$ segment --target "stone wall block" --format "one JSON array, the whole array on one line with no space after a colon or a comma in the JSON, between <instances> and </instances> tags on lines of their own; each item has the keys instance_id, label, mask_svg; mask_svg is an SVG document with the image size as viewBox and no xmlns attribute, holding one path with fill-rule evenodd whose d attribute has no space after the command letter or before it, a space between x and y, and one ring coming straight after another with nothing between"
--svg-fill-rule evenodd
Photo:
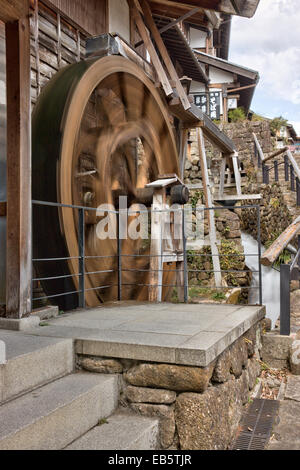
<instances>
[{"instance_id":1,"label":"stone wall block","mask_svg":"<svg viewBox=\"0 0 300 470\"><path fill-rule=\"evenodd\" d=\"M238 389L240 388L233 377L227 383L214 387L210 387L207 391L202 394L190 393L183 393L177 399L175 407L176 424L180 442L180 448L183 450L225 450L231 445L241 416L242 402Z\"/></svg>"},{"instance_id":2,"label":"stone wall block","mask_svg":"<svg viewBox=\"0 0 300 470\"><path fill-rule=\"evenodd\" d=\"M212 375L215 363L205 368L183 366L167 364L151 364L145 363L132 367L125 375L125 379L130 385L134 385L140 387L144 387L161 388L176 391L184 392L189 391L202 392L206 390Z\"/></svg>"},{"instance_id":3,"label":"stone wall block","mask_svg":"<svg viewBox=\"0 0 300 470\"><path fill-rule=\"evenodd\" d=\"M290 336L276 335L271 332L266 334L262 336L262 352L261 350L262 361L266 363L269 367L278 368L289 368L289 362L290 350L293 340Z\"/></svg>"},{"instance_id":4,"label":"stone wall block","mask_svg":"<svg viewBox=\"0 0 300 470\"><path fill-rule=\"evenodd\" d=\"M175 421L174 406L159 405L145 404L134 403L130 406L132 410L137 413L144 416L155 417L159 418L160 422L159 429L160 427L160 443L162 448L165 449L169 448L173 443L175 435L176 426L175 425Z\"/></svg>"},{"instance_id":5,"label":"stone wall block","mask_svg":"<svg viewBox=\"0 0 300 470\"><path fill-rule=\"evenodd\" d=\"M294 340L291 346L289 358L290 368L293 375L300 375L300 340Z\"/></svg>"},{"instance_id":6,"label":"stone wall block","mask_svg":"<svg viewBox=\"0 0 300 470\"><path fill-rule=\"evenodd\" d=\"M123 371L123 366L118 360L114 359L106 359L98 357L78 357L78 364L81 368L90 372L96 373L111 374L121 374Z\"/></svg>"},{"instance_id":7,"label":"stone wall block","mask_svg":"<svg viewBox=\"0 0 300 470\"><path fill-rule=\"evenodd\" d=\"M137 403L170 404L174 403L176 399L176 392L168 390L160 389L143 388L141 387L128 386L125 393L127 398L129 402Z\"/></svg>"},{"instance_id":8,"label":"stone wall block","mask_svg":"<svg viewBox=\"0 0 300 470\"><path fill-rule=\"evenodd\" d=\"M257 378L260 376L261 371L261 367L259 363L256 358L250 358L248 361L247 369L249 384L249 390L251 390L255 387Z\"/></svg>"}]
</instances>

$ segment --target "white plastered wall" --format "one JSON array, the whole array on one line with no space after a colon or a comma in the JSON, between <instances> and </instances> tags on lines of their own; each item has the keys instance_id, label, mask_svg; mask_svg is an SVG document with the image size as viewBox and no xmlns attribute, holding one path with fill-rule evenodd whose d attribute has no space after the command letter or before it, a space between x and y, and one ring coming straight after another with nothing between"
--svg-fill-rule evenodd
<instances>
[{"instance_id":1,"label":"white plastered wall","mask_svg":"<svg viewBox=\"0 0 300 470\"><path fill-rule=\"evenodd\" d=\"M126 0L109 0L108 3L109 28L109 33L117 33L128 42L130 42L130 21L129 8Z\"/></svg>"},{"instance_id":2,"label":"white plastered wall","mask_svg":"<svg viewBox=\"0 0 300 470\"><path fill-rule=\"evenodd\" d=\"M190 46L193 48L205 48L206 46L206 41L207 33L203 31L198 30L194 28L190 28Z\"/></svg>"},{"instance_id":3,"label":"white plastered wall","mask_svg":"<svg viewBox=\"0 0 300 470\"><path fill-rule=\"evenodd\" d=\"M234 81L234 77L232 73L210 66L209 69L209 73L210 83L213 84L220 84L233 83Z\"/></svg>"}]
</instances>

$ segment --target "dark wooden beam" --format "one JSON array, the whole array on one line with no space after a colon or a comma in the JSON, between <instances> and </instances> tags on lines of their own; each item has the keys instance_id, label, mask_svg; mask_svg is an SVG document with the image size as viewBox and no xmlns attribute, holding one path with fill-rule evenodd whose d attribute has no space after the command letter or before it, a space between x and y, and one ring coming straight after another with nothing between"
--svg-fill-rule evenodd
<instances>
[{"instance_id":1,"label":"dark wooden beam","mask_svg":"<svg viewBox=\"0 0 300 470\"><path fill-rule=\"evenodd\" d=\"M0 202L0 217L5 217L7 212L7 203L5 202Z\"/></svg>"},{"instance_id":2,"label":"dark wooden beam","mask_svg":"<svg viewBox=\"0 0 300 470\"><path fill-rule=\"evenodd\" d=\"M29 0L0 0L0 20L4 22L10 22L18 20L20 18L25 17L25 16L29 9Z\"/></svg>"},{"instance_id":3,"label":"dark wooden beam","mask_svg":"<svg viewBox=\"0 0 300 470\"><path fill-rule=\"evenodd\" d=\"M30 35L29 14L27 16L17 21L6 24L6 54L7 86L7 256L6 293L6 315L10 318L20 318L31 312L31 173L31 123L30 100Z\"/></svg>"}]
</instances>

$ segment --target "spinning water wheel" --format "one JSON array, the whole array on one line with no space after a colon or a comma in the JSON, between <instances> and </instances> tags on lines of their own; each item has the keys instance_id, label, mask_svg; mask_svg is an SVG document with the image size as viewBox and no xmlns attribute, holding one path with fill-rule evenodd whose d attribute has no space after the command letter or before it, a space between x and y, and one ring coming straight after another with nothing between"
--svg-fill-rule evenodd
<instances>
[{"instance_id":1,"label":"spinning water wheel","mask_svg":"<svg viewBox=\"0 0 300 470\"><path fill-rule=\"evenodd\" d=\"M156 179L159 174L178 173L178 157L172 128L166 107L154 85L137 65L122 57L111 56L81 62L65 68L53 77L40 96L33 113L33 199L43 201L91 207L96 207L104 203L117 207L119 194L128 195L131 200L136 200L137 189ZM34 206L33 215L33 240L34 258L48 260L36 262L36 272L40 278L61 277L57 279L41 281L48 297L78 290L78 211L74 209ZM100 219L96 217L96 212L85 211L85 269L86 273L86 304L92 306L117 298L117 241L112 239L100 240L97 236L97 225ZM149 263L149 245L143 240L128 240L122 241L122 267L123 299L146 300L148 289L141 284L147 284ZM54 303L65 309L76 307L79 299L74 295L56 297ZM49 261L50 258L60 258L60 261ZM168 283L173 276L167 273ZM98 289L104 286L113 286L105 289ZM137 258L132 255L145 255Z\"/></svg>"}]
</instances>

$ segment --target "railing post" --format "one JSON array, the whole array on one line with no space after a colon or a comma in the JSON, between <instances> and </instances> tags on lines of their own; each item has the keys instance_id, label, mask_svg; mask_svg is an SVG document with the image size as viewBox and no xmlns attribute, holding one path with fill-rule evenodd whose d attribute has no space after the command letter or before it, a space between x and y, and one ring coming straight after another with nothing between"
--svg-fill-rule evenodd
<instances>
[{"instance_id":1,"label":"railing post","mask_svg":"<svg viewBox=\"0 0 300 470\"><path fill-rule=\"evenodd\" d=\"M182 212L182 233L183 251L183 255L184 263L183 261L184 275L184 303L188 303L188 273L187 256L186 243L185 222L185 210L183 205Z\"/></svg>"},{"instance_id":2,"label":"railing post","mask_svg":"<svg viewBox=\"0 0 300 470\"><path fill-rule=\"evenodd\" d=\"M278 162L276 159L274 162L274 177L276 182L280 181L279 180Z\"/></svg>"},{"instance_id":3,"label":"railing post","mask_svg":"<svg viewBox=\"0 0 300 470\"><path fill-rule=\"evenodd\" d=\"M265 176L266 184L269 184L269 166L267 165L265 165Z\"/></svg>"},{"instance_id":4,"label":"railing post","mask_svg":"<svg viewBox=\"0 0 300 470\"><path fill-rule=\"evenodd\" d=\"M260 154L257 148L256 143L255 144L254 143L256 152L257 158L258 169L259 167L260 169L262 165L262 161L260 155Z\"/></svg>"},{"instance_id":5,"label":"railing post","mask_svg":"<svg viewBox=\"0 0 300 470\"><path fill-rule=\"evenodd\" d=\"M122 301L122 241L120 236L121 216L121 209L119 208L117 219L117 247L118 267L118 301Z\"/></svg>"},{"instance_id":6,"label":"railing post","mask_svg":"<svg viewBox=\"0 0 300 470\"><path fill-rule=\"evenodd\" d=\"M262 163L262 181L264 185L265 183L265 165L266 164Z\"/></svg>"},{"instance_id":7,"label":"railing post","mask_svg":"<svg viewBox=\"0 0 300 470\"><path fill-rule=\"evenodd\" d=\"M258 152L257 154L256 142L255 144L255 142L253 143L254 147L254 162L256 162Z\"/></svg>"},{"instance_id":8,"label":"railing post","mask_svg":"<svg viewBox=\"0 0 300 470\"><path fill-rule=\"evenodd\" d=\"M289 164L287 155L284 156L284 161L285 177L285 181L288 182L289 180Z\"/></svg>"},{"instance_id":9,"label":"railing post","mask_svg":"<svg viewBox=\"0 0 300 470\"><path fill-rule=\"evenodd\" d=\"M263 163L262 164L262 168L263 180L263 184L269 184L269 167Z\"/></svg>"},{"instance_id":10,"label":"railing post","mask_svg":"<svg viewBox=\"0 0 300 470\"><path fill-rule=\"evenodd\" d=\"M296 197L297 203L296 201L298 208L300 205L300 184L298 176L296 179Z\"/></svg>"},{"instance_id":11,"label":"railing post","mask_svg":"<svg viewBox=\"0 0 300 470\"><path fill-rule=\"evenodd\" d=\"M291 185L291 191L295 191L295 180L294 169L292 165L290 165L290 169Z\"/></svg>"},{"instance_id":12,"label":"railing post","mask_svg":"<svg viewBox=\"0 0 300 470\"><path fill-rule=\"evenodd\" d=\"M259 303L261 306L263 302L262 297L262 274L261 257L261 221L260 206L257 206L257 232L258 252L258 260L259 280Z\"/></svg>"},{"instance_id":13,"label":"railing post","mask_svg":"<svg viewBox=\"0 0 300 470\"><path fill-rule=\"evenodd\" d=\"M78 242L79 254L79 308L85 308L85 211L82 207L79 210Z\"/></svg>"},{"instance_id":14,"label":"railing post","mask_svg":"<svg viewBox=\"0 0 300 470\"><path fill-rule=\"evenodd\" d=\"M290 336L290 265L281 264L280 269L280 334Z\"/></svg>"}]
</instances>

